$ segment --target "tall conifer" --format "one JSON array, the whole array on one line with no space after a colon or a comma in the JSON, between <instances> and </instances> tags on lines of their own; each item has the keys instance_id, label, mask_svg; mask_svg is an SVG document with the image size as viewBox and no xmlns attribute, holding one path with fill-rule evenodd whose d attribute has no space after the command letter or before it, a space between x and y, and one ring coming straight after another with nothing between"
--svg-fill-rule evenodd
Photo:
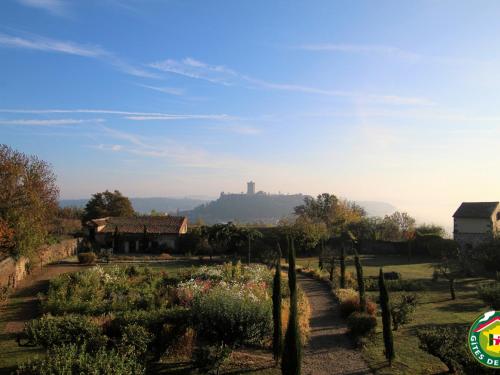
<instances>
[{"instance_id":1,"label":"tall conifer","mask_svg":"<svg viewBox=\"0 0 500 375\"><path fill-rule=\"evenodd\" d=\"M383 334L384 343L385 351L385 356L391 366L395 357L395 353L394 346L392 330L391 325L391 315L390 308L389 295L385 283L384 275L381 267L379 275L379 280L380 302L382 312Z\"/></svg>"},{"instance_id":2,"label":"tall conifer","mask_svg":"<svg viewBox=\"0 0 500 375\"><path fill-rule=\"evenodd\" d=\"M292 238L289 256L289 267L288 274L290 293L290 312L287 330L285 335L283 355L281 366L282 374L285 375L301 375L301 339L298 324L297 291L296 279L294 242Z\"/></svg>"},{"instance_id":3,"label":"tall conifer","mask_svg":"<svg viewBox=\"0 0 500 375\"><path fill-rule=\"evenodd\" d=\"M275 273L273 283L273 294L272 298L273 302L273 321L274 325L273 340L273 355L276 362L281 358L283 342L282 333L281 306L282 299L281 292L281 249L279 243L277 245L277 259L275 267Z\"/></svg>"}]
</instances>

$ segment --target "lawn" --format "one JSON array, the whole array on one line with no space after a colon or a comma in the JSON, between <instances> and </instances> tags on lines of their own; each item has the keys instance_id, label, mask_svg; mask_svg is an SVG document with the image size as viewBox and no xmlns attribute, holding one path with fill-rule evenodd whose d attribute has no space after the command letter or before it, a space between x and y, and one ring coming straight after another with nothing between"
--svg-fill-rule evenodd
<instances>
[{"instance_id":1,"label":"lawn","mask_svg":"<svg viewBox=\"0 0 500 375\"><path fill-rule=\"evenodd\" d=\"M378 315L378 326L374 335L369 338L363 349L363 355L370 367L378 374L438 374L446 371L447 367L437 358L420 349L416 332L417 328L432 324L442 324L459 323L472 324L476 317L489 308L477 298L476 287L485 279L477 278L460 279L456 281L457 300L452 301L449 294L448 283L443 280L432 282L433 266L435 259L430 258L414 257L409 264L406 256L386 255L377 256L369 255L362 255L361 260L365 276L377 276L381 267L387 272L393 271L401 273L403 279L417 279L425 281L428 286L428 290L416 293L418 297L418 306L411 323L394 332L395 347L397 355L396 362L389 368L383 354L382 321ZM318 258L299 258L298 263L305 266L317 267ZM355 273L355 269L351 258L347 262L347 271ZM378 296L378 292L367 292L375 300ZM398 293L392 291L391 296L396 297Z\"/></svg>"}]
</instances>

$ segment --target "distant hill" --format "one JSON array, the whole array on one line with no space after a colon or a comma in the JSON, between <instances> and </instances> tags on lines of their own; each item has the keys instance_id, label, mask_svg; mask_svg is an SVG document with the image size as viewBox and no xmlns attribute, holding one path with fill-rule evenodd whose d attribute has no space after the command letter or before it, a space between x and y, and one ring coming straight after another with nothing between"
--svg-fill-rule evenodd
<instances>
[{"instance_id":1,"label":"distant hill","mask_svg":"<svg viewBox=\"0 0 500 375\"><path fill-rule=\"evenodd\" d=\"M223 194L217 199L212 201L208 198L204 199L191 197L179 198L164 197L130 198L135 211L146 215L153 210L160 212L177 213L187 216L192 223L200 219L209 224L221 222L256 223L276 224L280 219L292 214L296 206L302 204L306 195L300 194L289 195L279 194L269 194L261 192L252 195L244 194ZM370 201L358 201L357 203L367 211L368 216L384 216L398 210L392 205L384 202ZM61 207L75 206L83 208L87 204L87 199L60 200Z\"/></svg>"},{"instance_id":2,"label":"distant hill","mask_svg":"<svg viewBox=\"0 0 500 375\"><path fill-rule=\"evenodd\" d=\"M276 195L261 192L252 195L244 194L223 194L216 200L201 205L193 209L179 213L188 217L191 223L201 220L207 224L232 221L239 223L258 223L275 224L282 218L292 215L295 207L302 204L306 195L301 194L289 195ZM358 204L364 208L369 216L384 216L392 213L398 209L392 205L384 202L370 201L359 201Z\"/></svg>"},{"instance_id":3,"label":"distant hill","mask_svg":"<svg viewBox=\"0 0 500 375\"><path fill-rule=\"evenodd\" d=\"M275 224L280 219L293 213L294 207L303 203L305 195L301 194L289 195L280 194L274 195L259 192L255 194L223 194L216 200L199 206L191 210L180 213L189 217L190 222L195 222L200 219L209 224L220 222L257 223Z\"/></svg>"},{"instance_id":4,"label":"distant hill","mask_svg":"<svg viewBox=\"0 0 500 375\"><path fill-rule=\"evenodd\" d=\"M166 212L175 213L177 210L182 211L190 210L208 201L209 200L188 197L182 198L160 197L153 197L149 198L130 198L132 204L135 211L145 214L150 213L153 209L160 212ZM60 200L60 206L63 207L74 206L84 208L88 200L89 199L72 199L68 200Z\"/></svg>"}]
</instances>

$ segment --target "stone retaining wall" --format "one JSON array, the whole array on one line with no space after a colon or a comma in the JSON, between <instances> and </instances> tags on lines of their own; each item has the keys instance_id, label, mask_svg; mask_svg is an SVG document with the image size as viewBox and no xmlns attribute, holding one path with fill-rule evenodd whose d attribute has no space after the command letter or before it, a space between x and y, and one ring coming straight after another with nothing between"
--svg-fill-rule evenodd
<instances>
[{"instance_id":1,"label":"stone retaining wall","mask_svg":"<svg viewBox=\"0 0 500 375\"><path fill-rule=\"evenodd\" d=\"M23 280L28 274L29 270L63 259L76 254L81 241L81 239L67 239L53 245L42 247L38 252L38 256L34 259L35 264L29 265L29 259L25 257L22 257L16 260L10 257L0 262L0 288L15 288L21 280Z\"/></svg>"}]
</instances>

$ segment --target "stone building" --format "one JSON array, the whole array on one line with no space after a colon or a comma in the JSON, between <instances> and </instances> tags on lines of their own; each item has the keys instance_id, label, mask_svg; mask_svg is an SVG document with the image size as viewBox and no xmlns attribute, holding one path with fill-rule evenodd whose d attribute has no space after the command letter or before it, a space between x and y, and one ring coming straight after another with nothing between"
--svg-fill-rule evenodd
<instances>
[{"instance_id":1,"label":"stone building","mask_svg":"<svg viewBox=\"0 0 500 375\"><path fill-rule=\"evenodd\" d=\"M454 214L454 238L462 248L473 248L482 243L490 241L500 235L500 207L499 202L463 202Z\"/></svg>"},{"instance_id":2,"label":"stone building","mask_svg":"<svg viewBox=\"0 0 500 375\"><path fill-rule=\"evenodd\" d=\"M187 232L187 218L183 216L167 216L112 217L108 217L90 220L86 225L89 238L94 241L103 248L113 248L115 252L131 253L138 252L159 252L173 250L177 248L180 236Z\"/></svg>"}]
</instances>

